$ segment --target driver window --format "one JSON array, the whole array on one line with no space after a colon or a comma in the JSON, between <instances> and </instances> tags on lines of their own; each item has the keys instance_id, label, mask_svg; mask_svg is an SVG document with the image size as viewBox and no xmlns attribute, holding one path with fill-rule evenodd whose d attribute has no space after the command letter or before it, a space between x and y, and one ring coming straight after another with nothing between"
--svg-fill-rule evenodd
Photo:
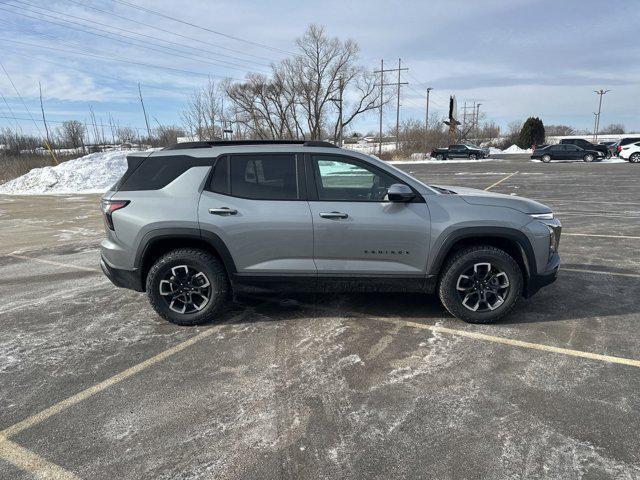
<instances>
[{"instance_id":1,"label":"driver window","mask_svg":"<svg viewBox=\"0 0 640 480\"><path fill-rule=\"evenodd\" d=\"M361 201L382 202L387 201L387 190L393 183L401 183L391 176L375 169L371 169L358 162L334 156L313 156L319 200L324 201Z\"/></svg>"}]
</instances>

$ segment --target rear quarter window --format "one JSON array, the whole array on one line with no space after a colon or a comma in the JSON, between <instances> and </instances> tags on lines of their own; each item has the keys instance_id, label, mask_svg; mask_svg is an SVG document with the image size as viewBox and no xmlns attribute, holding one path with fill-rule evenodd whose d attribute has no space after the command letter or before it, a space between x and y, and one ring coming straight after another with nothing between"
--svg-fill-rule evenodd
<instances>
[{"instance_id":1,"label":"rear quarter window","mask_svg":"<svg viewBox=\"0 0 640 480\"><path fill-rule=\"evenodd\" d=\"M211 158L198 158L185 155L176 155L174 156L151 156L146 158L128 177L124 179L118 190L123 191L157 190L163 188L192 167L201 166L211 166L215 160Z\"/></svg>"}]
</instances>

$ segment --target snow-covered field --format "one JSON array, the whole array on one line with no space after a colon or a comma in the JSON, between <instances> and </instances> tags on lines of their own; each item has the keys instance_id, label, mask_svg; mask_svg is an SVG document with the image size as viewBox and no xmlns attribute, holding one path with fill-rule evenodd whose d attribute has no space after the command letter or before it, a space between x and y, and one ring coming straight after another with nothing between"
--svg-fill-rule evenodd
<instances>
[{"instance_id":1,"label":"snow-covered field","mask_svg":"<svg viewBox=\"0 0 640 480\"><path fill-rule=\"evenodd\" d=\"M50 194L83 193L101 193L106 191L123 175L127 168L126 156L130 151L115 151L90 154L80 158L64 162L56 166L50 166L34 169L22 176L0 185L0 194L27 195Z\"/></svg>"}]
</instances>

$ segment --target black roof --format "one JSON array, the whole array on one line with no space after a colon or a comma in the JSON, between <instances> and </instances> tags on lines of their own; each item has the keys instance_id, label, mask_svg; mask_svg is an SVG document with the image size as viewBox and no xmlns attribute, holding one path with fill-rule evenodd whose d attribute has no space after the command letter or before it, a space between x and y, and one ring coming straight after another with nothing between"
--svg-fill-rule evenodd
<instances>
[{"instance_id":1,"label":"black roof","mask_svg":"<svg viewBox=\"0 0 640 480\"><path fill-rule=\"evenodd\" d=\"M299 145L309 147L321 147L338 148L333 143L321 141L295 140L227 140L223 141L200 141L179 143L165 148L164 150L177 150L199 148L209 148L223 146L238 146L261 145Z\"/></svg>"}]
</instances>

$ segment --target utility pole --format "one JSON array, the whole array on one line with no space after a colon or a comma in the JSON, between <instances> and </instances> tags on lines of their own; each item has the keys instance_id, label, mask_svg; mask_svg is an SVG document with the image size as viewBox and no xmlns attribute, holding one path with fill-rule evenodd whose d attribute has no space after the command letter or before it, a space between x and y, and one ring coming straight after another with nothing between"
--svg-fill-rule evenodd
<instances>
[{"instance_id":1,"label":"utility pole","mask_svg":"<svg viewBox=\"0 0 640 480\"><path fill-rule=\"evenodd\" d=\"M343 96L344 82L343 77L339 77L339 92L338 98L330 98L330 102L331 101L337 104L338 108L338 123L336 135L335 141L337 142L339 147L342 147L343 139Z\"/></svg>"},{"instance_id":2,"label":"utility pole","mask_svg":"<svg viewBox=\"0 0 640 480\"><path fill-rule=\"evenodd\" d=\"M594 116L594 132L592 137L594 144L596 140L596 132L598 128L598 114L597 112L593 112Z\"/></svg>"},{"instance_id":3,"label":"utility pole","mask_svg":"<svg viewBox=\"0 0 640 480\"><path fill-rule=\"evenodd\" d=\"M478 140L479 128L479 112L481 103L479 103L476 105L475 124L475 133L476 141Z\"/></svg>"},{"instance_id":4,"label":"utility pole","mask_svg":"<svg viewBox=\"0 0 640 480\"><path fill-rule=\"evenodd\" d=\"M381 69L378 71L374 71L374 73L381 73L380 90L380 107L379 142L379 155L382 151L383 115L384 93L384 73L389 72L398 72L398 82L386 84L388 86L397 86L397 94L398 96L397 101L396 144L396 151L398 150L399 144L399 120L400 98L400 85L407 85L409 82L401 82L401 71L406 71L410 69L406 68L401 68L401 59L398 59L398 69L384 69L384 60L381 60Z\"/></svg>"},{"instance_id":5,"label":"utility pole","mask_svg":"<svg viewBox=\"0 0 640 480\"><path fill-rule=\"evenodd\" d=\"M426 104L425 123L425 149L427 146L428 138L429 108L429 103L430 93L433 89L432 87L428 87L427 90Z\"/></svg>"},{"instance_id":6,"label":"utility pole","mask_svg":"<svg viewBox=\"0 0 640 480\"><path fill-rule=\"evenodd\" d=\"M385 60L381 59L381 66L380 73L381 77L380 82L380 101L379 124L379 145L378 152L380 156L382 152L382 141L383 119L383 115L384 93L384 61Z\"/></svg>"},{"instance_id":7,"label":"utility pole","mask_svg":"<svg viewBox=\"0 0 640 480\"><path fill-rule=\"evenodd\" d=\"M39 83L40 102L41 108L42 116L46 134L46 143L50 153L56 165L59 163L51 147L51 143L49 131L48 126L46 120L43 104L42 89L40 81Z\"/></svg>"},{"instance_id":8,"label":"utility pole","mask_svg":"<svg viewBox=\"0 0 640 480\"><path fill-rule=\"evenodd\" d=\"M151 141L151 133L150 129L147 115L143 100L140 83L138 83L140 100L145 120L148 136L149 141Z\"/></svg>"},{"instance_id":9,"label":"utility pole","mask_svg":"<svg viewBox=\"0 0 640 480\"><path fill-rule=\"evenodd\" d=\"M608 90L600 89L593 92L599 95L599 103L598 112L596 118L596 124L594 132L594 141L597 141L599 128L601 111L603 95L611 91L612 90Z\"/></svg>"}]
</instances>

